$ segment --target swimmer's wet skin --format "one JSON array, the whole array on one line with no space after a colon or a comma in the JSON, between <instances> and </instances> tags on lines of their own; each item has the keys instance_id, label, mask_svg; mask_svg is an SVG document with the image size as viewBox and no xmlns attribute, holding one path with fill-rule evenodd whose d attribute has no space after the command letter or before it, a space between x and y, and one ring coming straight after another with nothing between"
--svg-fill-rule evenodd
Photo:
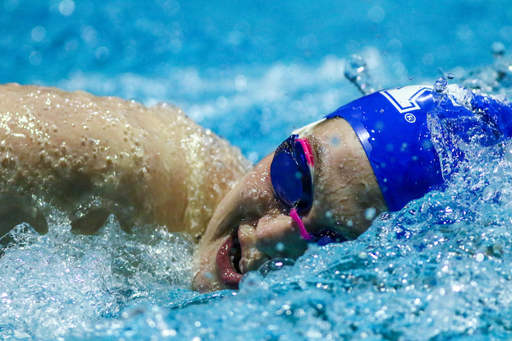
<instances>
[{"instance_id":1,"label":"swimmer's wet skin","mask_svg":"<svg viewBox=\"0 0 512 341\"><path fill-rule=\"evenodd\" d=\"M236 148L231 147L229 143L191 121L178 108L164 104L149 108L135 102L131 102L112 97L97 97L81 91L71 93L52 88L10 84L0 86L0 112L2 116L0 128L0 216L2 235L16 224L27 222L42 234L47 230L44 208L36 203L41 200L68 214L73 231L79 233L93 233L101 227L110 214L115 214L124 230L128 231L135 225L151 224L164 225L172 232L186 232L195 237L200 237L219 202L249 168L249 164Z\"/></svg>"},{"instance_id":2,"label":"swimmer's wet skin","mask_svg":"<svg viewBox=\"0 0 512 341\"><path fill-rule=\"evenodd\" d=\"M472 112L454 100L446 102L442 108L435 107L435 94L431 86L409 86L377 92L345 105L323 119L296 131L272 154L263 159L251 172L244 177L219 205L200 244L193 286L196 290L207 291L229 288L235 289L246 272L255 270L270 259L278 257L296 258L304 253L309 241L324 243L355 239L370 226L373 218L382 212L400 210L411 200L419 198L431 190L441 187L451 174L443 172L440 160L432 142L427 115L434 110L441 110L440 115L456 118L467 118L455 134L461 138L479 122L485 135L497 136L501 138L486 138L485 144L494 144L512 137L512 107L501 104L487 96L474 96L471 105L487 118L479 120ZM446 145L460 161L464 159L464 153L453 145ZM494 134L493 129L500 133Z\"/></svg>"}]
</instances>

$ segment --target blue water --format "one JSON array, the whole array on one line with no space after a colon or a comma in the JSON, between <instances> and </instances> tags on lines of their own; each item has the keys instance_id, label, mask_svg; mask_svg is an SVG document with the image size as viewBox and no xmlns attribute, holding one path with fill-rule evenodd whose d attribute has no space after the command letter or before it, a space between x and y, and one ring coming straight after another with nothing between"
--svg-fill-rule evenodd
<instances>
[{"instance_id":1,"label":"blue water","mask_svg":"<svg viewBox=\"0 0 512 341\"><path fill-rule=\"evenodd\" d=\"M184 237L149 227L126 235L112 219L96 236L77 236L71 233L69 223L57 210L49 214L49 233L41 237L22 224L11 235L18 243L5 250L0 262L0 336L5 339L202 340L277 340L316 339L425 340L510 338L512 327L512 260L510 227L512 223L512 146L502 145L489 147L469 146L472 159L462 166L446 190L431 193L397 213L383 215L356 241L322 247L312 246L296 265L264 277L256 272L246 277L239 292L226 291L202 295L187 290L189 260L193 247ZM508 0L447 1L424 3L405 1L235 1L52 1L4 0L0 3L0 82L34 83L137 100L149 105L165 100L183 107L192 118L230 140L255 162L273 149L295 126L301 126L361 95L344 76L352 53L362 56L367 64L367 80L375 88L434 82L439 76L453 74L453 80L501 96L512 94L509 50L512 42L512 10Z\"/></svg>"}]
</instances>

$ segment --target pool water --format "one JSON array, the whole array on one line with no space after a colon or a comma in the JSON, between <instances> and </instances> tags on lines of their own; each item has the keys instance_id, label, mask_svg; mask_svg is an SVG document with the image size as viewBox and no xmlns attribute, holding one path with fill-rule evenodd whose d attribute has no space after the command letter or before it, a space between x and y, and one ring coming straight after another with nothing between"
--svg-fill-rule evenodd
<instances>
[{"instance_id":1,"label":"pool water","mask_svg":"<svg viewBox=\"0 0 512 341\"><path fill-rule=\"evenodd\" d=\"M0 335L3 339L38 340L148 340L171 339L198 340L241 340L354 339L388 340L509 339L512 328L512 241L512 144L503 143L489 146L466 145L470 159L461 164L445 190L432 192L396 213L381 215L366 233L354 241L321 247L313 245L294 265L269 274L251 273L243 279L241 290L199 294L188 290L190 262L193 246L186 236L171 234L156 226L141 227L128 234L121 230L114 216L95 236L72 235L68 219L44 202L38 204L48 212L49 233L41 237L27 225L18 225L8 237L15 242L3 250L0 260ZM295 128L311 121L362 95L344 74L354 72L349 62L356 53L366 62L364 81L372 88L417 84L433 84L439 76L501 97L512 96L512 69L508 53L512 40L512 12L508 1L447 1L429 4L397 1L342 2L270 1L137 1L5 0L0 3L1 82L33 83L138 100L149 105L165 100L183 107L192 118L230 140L254 163L268 153Z\"/></svg>"}]
</instances>

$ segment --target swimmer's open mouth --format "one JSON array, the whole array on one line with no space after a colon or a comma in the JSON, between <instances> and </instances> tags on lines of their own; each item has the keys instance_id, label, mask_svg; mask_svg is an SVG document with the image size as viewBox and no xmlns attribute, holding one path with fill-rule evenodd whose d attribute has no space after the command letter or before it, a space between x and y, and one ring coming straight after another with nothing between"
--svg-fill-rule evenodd
<instances>
[{"instance_id":1,"label":"swimmer's open mouth","mask_svg":"<svg viewBox=\"0 0 512 341\"><path fill-rule=\"evenodd\" d=\"M233 244L229 251L230 259L234 269L237 273L242 274L242 272L240 268L240 262L242 254L241 250L241 246L239 241L238 234L237 235L238 229L235 234L232 238Z\"/></svg>"},{"instance_id":2,"label":"swimmer's open mouth","mask_svg":"<svg viewBox=\"0 0 512 341\"><path fill-rule=\"evenodd\" d=\"M218 252L216 257L217 269L217 273L219 280L223 283L226 288L233 289L237 289L242 276L239 265L241 258L241 247L237 236L238 228L233 236L229 236L222 245Z\"/></svg>"}]
</instances>

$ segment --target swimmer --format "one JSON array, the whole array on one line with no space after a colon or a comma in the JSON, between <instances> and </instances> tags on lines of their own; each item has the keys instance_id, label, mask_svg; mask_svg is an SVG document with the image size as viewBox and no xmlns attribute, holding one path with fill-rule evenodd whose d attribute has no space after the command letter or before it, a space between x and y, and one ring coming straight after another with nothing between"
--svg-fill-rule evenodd
<instances>
[{"instance_id":1,"label":"swimmer","mask_svg":"<svg viewBox=\"0 0 512 341\"><path fill-rule=\"evenodd\" d=\"M442 185L447 176L433 143L427 116L435 107L435 93L430 86L411 86L377 92L347 104L321 120L294 131L273 153L262 160L252 169L237 149L211 132L198 126L175 107L164 105L147 108L137 103L110 97L98 97L82 92L69 93L56 89L11 84L0 87L0 109L2 113L0 156L0 197L5 208L0 212L10 223L27 222L43 234L47 228L44 209L37 202L42 200L68 214L72 230L78 233L93 233L101 227L110 214L114 214L124 230L143 224L165 225L170 232L186 232L198 240L192 287L203 292L229 288L236 289L243 275L258 268L270 259L278 257L297 258L303 254L311 242L324 244L355 239L367 230L374 218L384 211L397 211L413 200ZM445 108L445 115L475 115L461 105ZM471 104L483 114L490 103L474 100ZM491 111L486 122L492 127L495 114ZM511 132L505 131L502 136L509 137Z\"/></svg>"},{"instance_id":2,"label":"swimmer","mask_svg":"<svg viewBox=\"0 0 512 341\"><path fill-rule=\"evenodd\" d=\"M473 143L478 136L480 144L490 145L505 141L512 136L512 106L455 86L452 90L459 98L450 95L449 100L440 101L444 90L442 84L436 83L436 91L430 86L410 86L380 91L351 102L319 121L297 130L272 153L255 166L222 201L216 210L200 243L193 287L201 291L237 288L243 274L255 270L272 258L297 258L305 252L310 241L324 244L355 239L369 228L374 218L384 211L399 211L410 201L421 197L430 191L442 187L465 156L458 143ZM437 149L452 156L451 165L443 164Z\"/></svg>"}]
</instances>

